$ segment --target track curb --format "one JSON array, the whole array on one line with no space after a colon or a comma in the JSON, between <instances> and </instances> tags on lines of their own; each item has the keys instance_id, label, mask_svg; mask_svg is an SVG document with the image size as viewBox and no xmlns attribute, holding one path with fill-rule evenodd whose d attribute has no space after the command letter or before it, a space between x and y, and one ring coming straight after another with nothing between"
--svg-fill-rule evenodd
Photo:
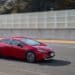
<instances>
[{"instance_id":1,"label":"track curb","mask_svg":"<svg viewBox=\"0 0 75 75\"><path fill-rule=\"evenodd\" d=\"M42 40L38 39L37 38L38 41L43 42L51 43L55 43L68 44L75 44L75 40L71 41L72 40L50 40L40 39Z\"/></svg>"}]
</instances>

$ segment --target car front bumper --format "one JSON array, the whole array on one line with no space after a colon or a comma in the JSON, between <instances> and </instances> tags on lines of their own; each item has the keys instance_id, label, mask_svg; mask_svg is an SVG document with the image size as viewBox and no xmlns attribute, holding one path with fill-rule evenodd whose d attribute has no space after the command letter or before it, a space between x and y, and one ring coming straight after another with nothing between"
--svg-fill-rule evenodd
<instances>
[{"instance_id":1,"label":"car front bumper","mask_svg":"<svg viewBox=\"0 0 75 75\"><path fill-rule=\"evenodd\" d=\"M50 52L49 51L48 56L45 57L44 60L48 60L54 57L55 56L55 52Z\"/></svg>"},{"instance_id":2,"label":"car front bumper","mask_svg":"<svg viewBox=\"0 0 75 75\"><path fill-rule=\"evenodd\" d=\"M55 56L55 52L48 52L46 53L38 53L37 57L37 61L43 60L47 60L51 59Z\"/></svg>"}]
</instances>

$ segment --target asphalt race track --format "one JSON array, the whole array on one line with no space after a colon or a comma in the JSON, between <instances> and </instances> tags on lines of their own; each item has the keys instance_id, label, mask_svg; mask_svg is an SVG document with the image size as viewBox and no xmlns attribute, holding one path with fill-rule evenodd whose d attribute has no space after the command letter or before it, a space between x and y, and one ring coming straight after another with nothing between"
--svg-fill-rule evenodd
<instances>
[{"instance_id":1,"label":"asphalt race track","mask_svg":"<svg viewBox=\"0 0 75 75\"><path fill-rule=\"evenodd\" d=\"M55 50L56 54L55 58L52 60L48 60L32 64L33 63L28 63L24 61L17 60L13 59L15 60L12 59L0 58L0 75L75 75L75 45L73 44L74 45L70 44L72 45L68 44L52 44L48 43L49 47L51 47Z\"/></svg>"}]
</instances>

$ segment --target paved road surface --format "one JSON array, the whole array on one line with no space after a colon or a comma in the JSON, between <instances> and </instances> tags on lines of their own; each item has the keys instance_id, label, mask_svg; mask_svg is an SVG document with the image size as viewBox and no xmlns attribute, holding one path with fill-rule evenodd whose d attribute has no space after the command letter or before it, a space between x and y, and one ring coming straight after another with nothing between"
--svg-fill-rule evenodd
<instances>
[{"instance_id":1,"label":"paved road surface","mask_svg":"<svg viewBox=\"0 0 75 75\"><path fill-rule=\"evenodd\" d=\"M0 75L75 75L75 45L73 44L74 45L66 44L54 44L46 43L50 46L48 47L51 47L55 50L56 54L56 58L55 56L54 60L50 61L51 60L39 62L34 64L24 62L24 61L13 60L5 59L1 58L0 61Z\"/></svg>"}]
</instances>

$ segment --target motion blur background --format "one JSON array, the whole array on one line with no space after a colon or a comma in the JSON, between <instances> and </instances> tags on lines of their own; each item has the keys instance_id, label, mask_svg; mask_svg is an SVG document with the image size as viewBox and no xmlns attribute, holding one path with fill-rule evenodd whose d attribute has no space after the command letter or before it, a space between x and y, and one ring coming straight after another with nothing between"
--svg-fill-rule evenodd
<instances>
[{"instance_id":1,"label":"motion blur background","mask_svg":"<svg viewBox=\"0 0 75 75\"><path fill-rule=\"evenodd\" d=\"M75 40L75 0L0 0L0 36L8 37L9 36L27 36L35 38L44 39L62 39L71 40Z\"/></svg>"}]
</instances>

